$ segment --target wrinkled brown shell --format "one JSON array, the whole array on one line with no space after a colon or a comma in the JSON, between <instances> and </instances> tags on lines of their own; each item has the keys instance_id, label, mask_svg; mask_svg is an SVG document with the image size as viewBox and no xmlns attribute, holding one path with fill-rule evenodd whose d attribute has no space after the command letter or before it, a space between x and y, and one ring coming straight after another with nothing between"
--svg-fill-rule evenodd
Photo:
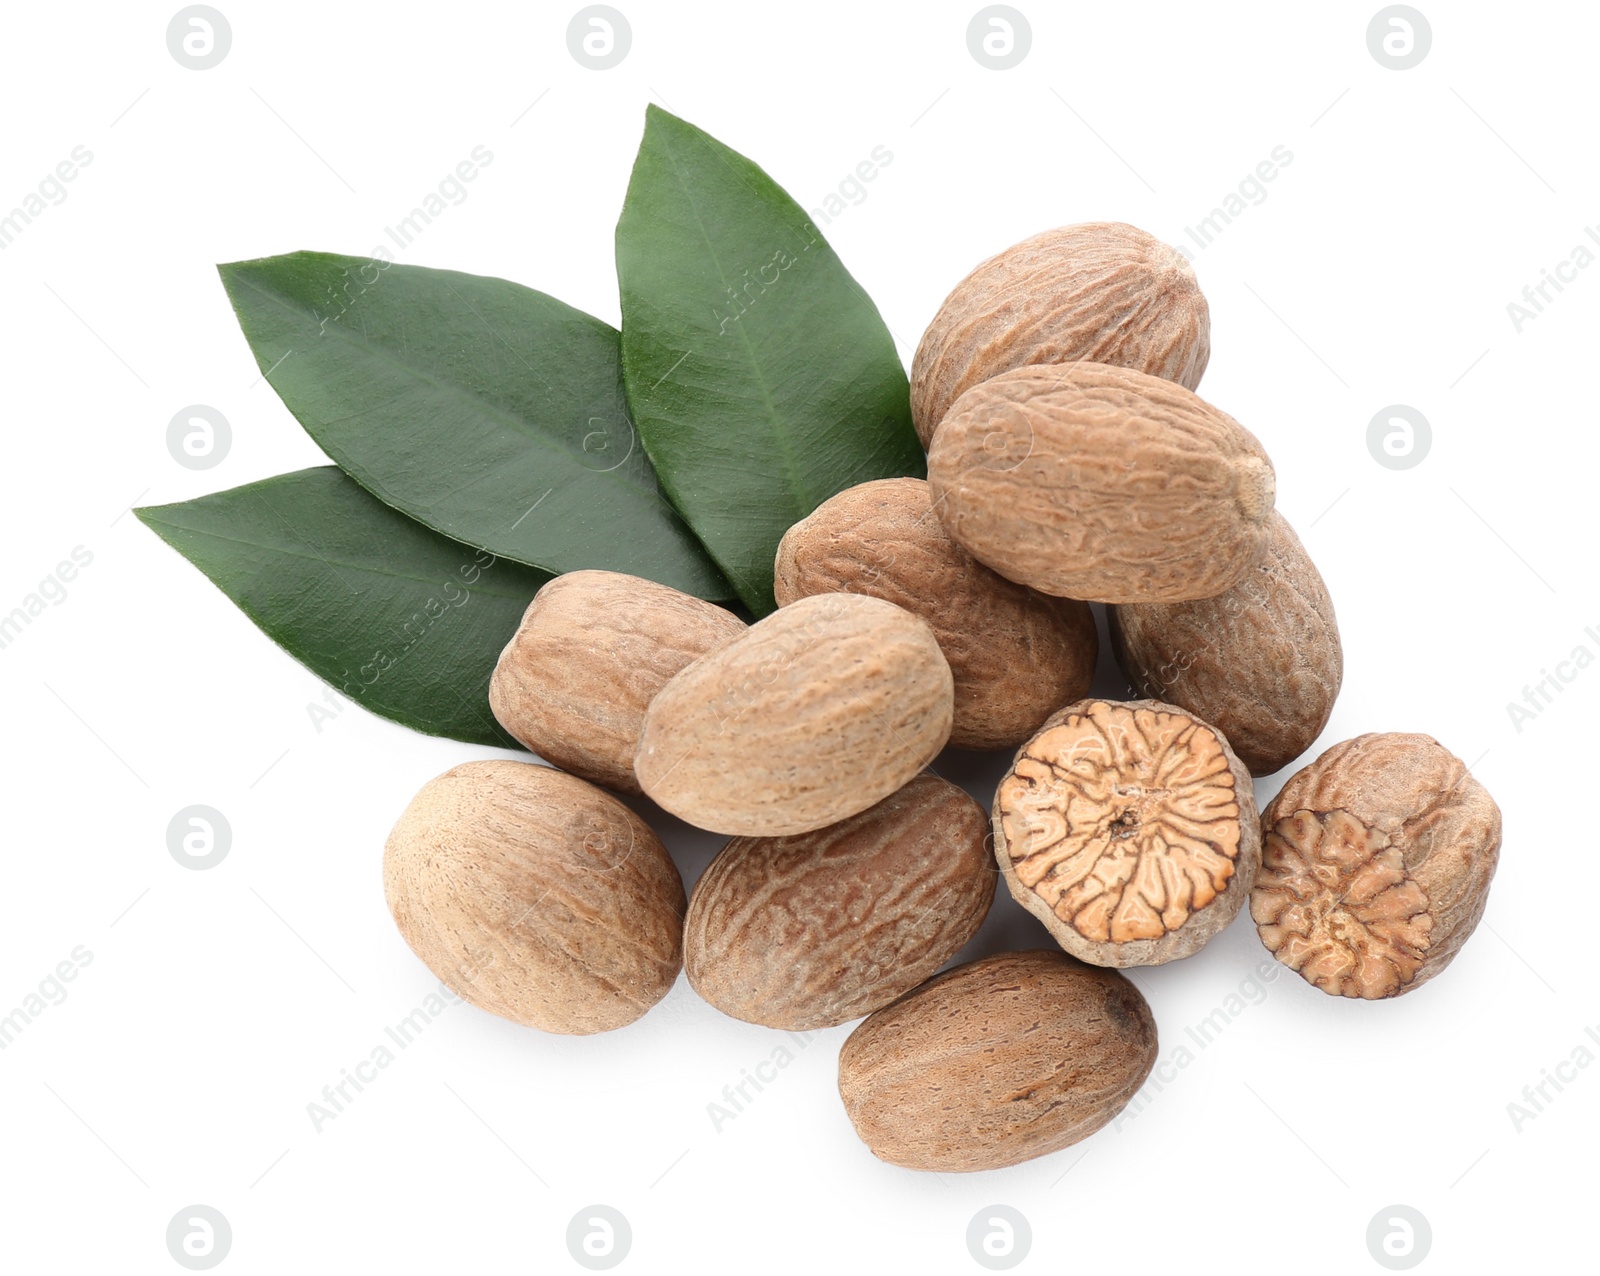
<instances>
[{"instance_id":1,"label":"wrinkled brown shell","mask_svg":"<svg viewBox=\"0 0 1600 1276\"><path fill-rule=\"evenodd\" d=\"M1122 967L1159 964L1191 955L1234 920L1250 892L1260 861L1258 818L1251 778L1217 730L1181 709L1155 701L1113 702L1086 700L1061 710L1022 748L997 791L994 810L995 855L1014 898L1043 922L1067 953L1096 965Z\"/></svg>"},{"instance_id":2,"label":"wrinkled brown shell","mask_svg":"<svg viewBox=\"0 0 1600 1276\"><path fill-rule=\"evenodd\" d=\"M1328 723L1343 676L1342 648L1332 602L1322 578L1288 522L1275 510L1269 518L1266 550L1240 585L1213 599L1174 603L1125 604L1108 609L1113 649L1135 692L1179 706L1217 727L1254 776L1270 775L1292 762L1308 749Z\"/></svg>"},{"instance_id":3,"label":"wrinkled brown shell","mask_svg":"<svg viewBox=\"0 0 1600 1276\"><path fill-rule=\"evenodd\" d=\"M1275 490L1273 468L1259 442L1237 422L1173 382L1126 369L1085 363L1061 367L1026 367L1002 374L967 391L953 406L934 439L927 466L935 509L951 536L982 562L1010 579L1052 595L1111 603L1184 601L1215 596L1238 585L1265 550Z\"/></svg>"},{"instance_id":4,"label":"wrinkled brown shell","mask_svg":"<svg viewBox=\"0 0 1600 1276\"><path fill-rule=\"evenodd\" d=\"M693 660L745 632L746 624L722 608L655 582L616 572L582 569L559 576L540 588L495 667L490 684L490 705L501 726L531 750L565 771L621 792L640 793L632 765L647 706L668 681Z\"/></svg>"},{"instance_id":5,"label":"wrinkled brown shell","mask_svg":"<svg viewBox=\"0 0 1600 1276\"><path fill-rule=\"evenodd\" d=\"M680 968L684 893L679 873L652 830L620 801L585 781L537 764L495 760L464 763L427 783L403 813L387 840L383 870L386 899L404 940L431 971L465 1000L498 1016L553 1032L583 1035L618 1028L635 1020L668 993Z\"/></svg>"},{"instance_id":6,"label":"wrinkled brown shell","mask_svg":"<svg viewBox=\"0 0 1600 1276\"><path fill-rule=\"evenodd\" d=\"M804 598L763 618L740 637L689 665L654 699L647 713L634 769L646 794L671 813L704 829L733 835L780 836L811 831L853 816L900 788L935 757L949 738L954 692L950 670L927 623L889 602L862 595L835 593Z\"/></svg>"},{"instance_id":7,"label":"wrinkled brown shell","mask_svg":"<svg viewBox=\"0 0 1600 1276\"><path fill-rule=\"evenodd\" d=\"M1483 915L1501 844L1501 815L1497 804L1459 759L1428 735L1390 733L1366 735L1335 745L1291 778L1263 815L1264 861L1251 898L1251 913L1264 943L1278 959L1327 994L1377 1000L1407 993L1434 977L1452 960Z\"/></svg>"},{"instance_id":8,"label":"wrinkled brown shell","mask_svg":"<svg viewBox=\"0 0 1600 1276\"><path fill-rule=\"evenodd\" d=\"M727 844L703 874L691 896L685 929L685 969L691 984L706 1001L735 1018L775 1028L800 1031L836 1025L872 1012L921 983L958 952L978 930L992 902L997 874L988 845L988 818L982 808L960 788L926 772L863 813L818 831L781 838L738 838Z\"/></svg>"},{"instance_id":9,"label":"wrinkled brown shell","mask_svg":"<svg viewBox=\"0 0 1600 1276\"><path fill-rule=\"evenodd\" d=\"M949 971L868 1017L847 1039L839 1056L839 1090L857 1134L879 1159L918 1171L972 1171L1005 1167L1056 1151L1082 1140L1111 1121L1139 1089L1155 1063L1158 1043L1154 1018L1139 991L1121 974L1084 965L1056 951L1004 952Z\"/></svg>"},{"instance_id":10,"label":"wrinkled brown shell","mask_svg":"<svg viewBox=\"0 0 1600 1276\"><path fill-rule=\"evenodd\" d=\"M1209 310L1190 264L1176 250L1135 227L1120 223L1091 223L1054 229L1029 238L977 266L948 296L922 338L911 368L911 404L914 423L925 448L954 400L971 387L998 374L1021 366L1089 361L1127 367L1175 382L1192 391L1198 387L1210 354Z\"/></svg>"},{"instance_id":11,"label":"wrinkled brown shell","mask_svg":"<svg viewBox=\"0 0 1600 1276\"><path fill-rule=\"evenodd\" d=\"M932 511L928 483L912 477L871 481L846 490L829 499L784 535L776 557L776 596L780 606L820 592L852 592L883 598L927 620L952 670L955 699L950 744L969 749L1014 748L1034 732L1052 711L1088 693L1098 653L1098 635L1087 603L1038 594L985 568L952 540Z\"/></svg>"}]
</instances>

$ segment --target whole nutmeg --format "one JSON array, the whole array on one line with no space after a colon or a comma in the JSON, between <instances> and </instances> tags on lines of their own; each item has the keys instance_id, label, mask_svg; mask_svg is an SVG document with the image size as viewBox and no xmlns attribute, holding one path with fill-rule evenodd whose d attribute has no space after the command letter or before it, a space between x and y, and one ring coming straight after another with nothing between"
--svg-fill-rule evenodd
<instances>
[{"instance_id":1,"label":"whole nutmeg","mask_svg":"<svg viewBox=\"0 0 1600 1276\"><path fill-rule=\"evenodd\" d=\"M1240 584L1214 598L1187 602L1120 604L1109 609L1110 631L1118 661L1137 694L1180 706L1218 728L1254 776L1272 775L1303 754L1327 725L1343 678L1342 648L1332 602L1322 578L1288 522L1276 510L1268 518L1266 549Z\"/></svg>"},{"instance_id":2,"label":"whole nutmeg","mask_svg":"<svg viewBox=\"0 0 1600 1276\"><path fill-rule=\"evenodd\" d=\"M1066 952L1095 965L1122 967L1159 964L1191 955L1235 918L1251 889L1260 861L1260 835L1252 781L1220 732L1184 710L1155 701L1114 702L1086 700L1059 711L1020 751L997 791L994 811L995 855L1014 898L1042 921Z\"/></svg>"},{"instance_id":3,"label":"whole nutmeg","mask_svg":"<svg viewBox=\"0 0 1600 1276\"><path fill-rule=\"evenodd\" d=\"M1436 975L1452 960L1482 917L1501 844L1501 814L1496 803L1460 760L1428 735L1388 733L1364 735L1335 745L1290 778L1263 816L1263 864L1251 898L1251 913L1263 942L1275 957L1325 993L1353 998L1380 999L1408 993Z\"/></svg>"},{"instance_id":4,"label":"whole nutmeg","mask_svg":"<svg viewBox=\"0 0 1600 1276\"><path fill-rule=\"evenodd\" d=\"M666 995L680 968L684 891L676 868L652 830L620 801L581 779L532 763L494 760L465 763L428 782L406 809L388 838L383 867L386 899L403 938L429 969L462 998L498 1016L552 1032L584 1035L628 1025Z\"/></svg>"},{"instance_id":5,"label":"whole nutmeg","mask_svg":"<svg viewBox=\"0 0 1600 1276\"><path fill-rule=\"evenodd\" d=\"M690 983L705 1000L736 1019L799 1032L843 1023L881 1007L922 982L959 951L979 928L993 899L996 873L988 845L988 819L982 808L960 788L926 772L866 811L824 829L786 837L733 839L710 864L692 892L685 927L685 967Z\"/></svg>"},{"instance_id":6,"label":"whole nutmeg","mask_svg":"<svg viewBox=\"0 0 1600 1276\"><path fill-rule=\"evenodd\" d=\"M1047 594L1109 603L1176 602L1215 596L1238 585L1265 550L1275 491L1273 467L1258 441L1239 424L1176 383L1126 369L1084 362L1066 367L1025 367L1001 374L964 392L941 425L929 453L928 472L935 510L954 540L999 574Z\"/></svg>"},{"instance_id":7,"label":"whole nutmeg","mask_svg":"<svg viewBox=\"0 0 1600 1276\"><path fill-rule=\"evenodd\" d=\"M640 793L632 765L646 709L656 694L689 662L743 633L748 626L725 609L655 582L616 572L583 569L559 576L539 589L492 672L489 695L495 718L521 743L559 768L618 791Z\"/></svg>"},{"instance_id":8,"label":"whole nutmeg","mask_svg":"<svg viewBox=\"0 0 1600 1276\"><path fill-rule=\"evenodd\" d=\"M1127 367L1197 389L1211 352L1209 310L1190 263L1176 250L1135 227L1120 223L1090 223L1053 229L1031 237L979 265L951 291L921 339L911 370L911 405L914 424L925 448L953 402L967 389L999 374L1021 366L1088 361Z\"/></svg>"},{"instance_id":9,"label":"whole nutmeg","mask_svg":"<svg viewBox=\"0 0 1600 1276\"><path fill-rule=\"evenodd\" d=\"M927 622L890 603L862 595L835 593L804 598L761 619L740 637L690 664L660 692L648 709L634 768L645 793L669 812L704 829L733 835L778 836L812 831L859 813L904 785L936 756L949 737L954 699L950 669Z\"/></svg>"},{"instance_id":10,"label":"whole nutmeg","mask_svg":"<svg viewBox=\"0 0 1600 1276\"><path fill-rule=\"evenodd\" d=\"M1158 1046L1155 1022L1142 995L1123 975L1082 965L1057 951L1001 952L945 973L867 1018L847 1039L839 1056L839 1089L847 1112L860 1138L879 1159L914 1170L971 1171L1006 1167L1071 1146L1110 1122L1137 1092L1154 1065Z\"/></svg>"},{"instance_id":11,"label":"whole nutmeg","mask_svg":"<svg viewBox=\"0 0 1600 1276\"><path fill-rule=\"evenodd\" d=\"M969 749L1014 748L1034 732L1052 711L1088 693L1098 653L1098 635L1087 603L1038 594L987 569L952 540L932 510L928 483L912 477L871 481L840 492L790 528L781 541L776 558L776 595L780 606L820 592L854 592L883 598L927 620L950 666L954 684L954 713L950 744Z\"/></svg>"}]
</instances>

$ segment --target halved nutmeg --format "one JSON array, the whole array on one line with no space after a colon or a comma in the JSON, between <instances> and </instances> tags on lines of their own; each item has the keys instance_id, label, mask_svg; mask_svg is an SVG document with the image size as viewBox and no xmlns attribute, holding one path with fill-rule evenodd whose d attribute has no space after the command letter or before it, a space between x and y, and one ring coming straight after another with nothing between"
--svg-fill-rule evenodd
<instances>
[{"instance_id":1,"label":"halved nutmeg","mask_svg":"<svg viewBox=\"0 0 1600 1276\"><path fill-rule=\"evenodd\" d=\"M1275 957L1325 993L1353 998L1382 999L1410 992L1438 974L1453 959L1482 917L1501 844L1501 812L1491 796L1458 758L1429 736L1403 733L1367 734L1334 746L1290 778L1264 814L1263 864L1251 898L1251 913L1263 942Z\"/></svg>"},{"instance_id":2,"label":"halved nutmeg","mask_svg":"<svg viewBox=\"0 0 1600 1276\"><path fill-rule=\"evenodd\" d=\"M1220 732L1184 710L1154 701L1115 702L1086 700L1059 711L1020 751L995 796L994 821L996 857L1013 896L1043 922L1066 951L1089 963L1119 967L1159 964L1194 954L1237 915L1249 893L1260 861L1260 832L1251 778Z\"/></svg>"}]
</instances>

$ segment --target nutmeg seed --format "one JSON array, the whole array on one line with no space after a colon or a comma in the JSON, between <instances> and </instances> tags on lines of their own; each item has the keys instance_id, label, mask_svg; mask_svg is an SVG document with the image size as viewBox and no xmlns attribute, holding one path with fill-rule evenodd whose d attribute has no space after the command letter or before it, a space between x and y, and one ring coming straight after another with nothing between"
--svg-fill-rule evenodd
<instances>
[{"instance_id":1,"label":"nutmeg seed","mask_svg":"<svg viewBox=\"0 0 1600 1276\"><path fill-rule=\"evenodd\" d=\"M389 907L406 942L434 974L468 1002L504 1018L553 1032L585 1035L629 1024L666 995L681 966L681 919L686 907L681 878L657 836L629 807L585 781L533 763L494 760L465 763L430 781L415 797L390 833L384 856L384 888Z\"/></svg>"},{"instance_id":2,"label":"nutmeg seed","mask_svg":"<svg viewBox=\"0 0 1600 1276\"><path fill-rule=\"evenodd\" d=\"M862 595L832 593L801 599L762 619L740 637L690 664L663 689L648 709L634 768L645 793L668 811L701 828L735 835L776 836L808 832L857 814L898 789L935 757L950 735L953 701L952 673L927 622L890 603Z\"/></svg>"},{"instance_id":3,"label":"nutmeg seed","mask_svg":"<svg viewBox=\"0 0 1600 1276\"><path fill-rule=\"evenodd\" d=\"M1049 594L1106 603L1175 602L1213 597L1239 584L1265 549L1274 494L1273 469L1258 441L1237 422L1177 384L1128 369L1084 362L1063 368L1027 367L1005 372L968 390L949 411L929 453L929 480L936 512L953 538L980 561L1012 580Z\"/></svg>"},{"instance_id":4,"label":"nutmeg seed","mask_svg":"<svg viewBox=\"0 0 1600 1276\"><path fill-rule=\"evenodd\" d=\"M1182 707L1218 728L1254 776L1270 775L1288 765L1308 749L1328 723L1343 677L1342 647L1332 602L1322 577L1287 521L1275 511L1269 518L1266 550L1242 582L1215 598L1185 602L1122 604L1108 609L1112 642L1119 663L1137 693Z\"/></svg>"},{"instance_id":5,"label":"nutmeg seed","mask_svg":"<svg viewBox=\"0 0 1600 1276\"><path fill-rule=\"evenodd\" d=\"M1438 974L1452 961L1483 915L1501 844L1501 810L1460 760L1431 737L1416 733L1367 734L1335 745L1290 778L1263 815L1263 863L1251 897L1251 913L1263 942L1275 957L1324 992L1353 998L1382 999L1410 992Z\"/></svg>"},{"instance_id":6,"label":"nutmeg seed","mask_svg":"<svg viewBox=\"0 0 1600 1276\"><path fill-rule=\"evenodd\" d=\"M839 1090L858 1136L878 1158L913 1170L972 1171L1009 1166L1068 1147L1109 1123L1137 1092L1154 1065L1158 1043L1154 1018L1139 991L1123 975L1086 966L1057 951L1004 952L946 972L869 1017L849 1036L839 1055Z\"/></svg>"},{"instance_id":7,"label":"nutmeg seed","mask_svg":"<svg viewBox=\"0 0 1600 1276\"><path fill-rule=\"evenodd\" d=\"M950 744L967 749L1014 748L1034 732L1051 712L1088 692L1098 653L1098 635L1088 604L1040 594L990 571L954 542L933 512L928 483L915 477L869 481L836 494L788 531L779 545L775 568L777 602L784 606L802 597L833 591L861 593L885 599L927 620L951 668L954 685L954 713Z\"/></svg>"},{"instance_id":8,"label":"nutmeg seed","mask_svg":"<svg viewBox=\"0 0 1600 1276\"><path fill-rule=\"evenodd\" d=\"M995 855L1014 898L1042 921L1065 950L1086 962L1117 967L1158 964L1192 955L1234 919L1247 898L1260 862L1260 836L1252 780L1219 731L1180 708L1154 701L1114 702L1086 700L1059 711L1020 751L997 791L994 810Z\"/></svg>"},{"instance_id":9,"label":"nutmeg seed","mask_svg":"<svg viewBox=\"0 0 1600 1276\"><path fill-rule=\"evenodd\" d=\"M1209 357L1209 310L1189 262L1176 250L1143 231L1122 223L1089 223L1050 230L1024 240L976 267L947 297L922 338L913 361L911 384L912 419L926 449L951 405L968 389L1001 373L1027 365L1060 365L1086 361L1126 367L1173 381L1192 391L1198 387Z\"/></svg>"},{"instance_id":10,"label":"nutmeg seed","mask_svg":"<svg viewBox=\"0 0 1600 1276\"><path fill-rule=\"evenodd\" d=\"M667 682L693 660L743 633L748 627L734 615L717 606L655 582L617 572L581 569L558 577L540 588L500 657L490 681L490 707L502 726L529 749L563 770L621 792L640 793L632 765L647 706Z\"/></svg>"},{"instance_id":11,"label":"nutmeg seed","mask_svg":"<svg viewBox=\"0 0 1600 1276\"><path fill-rule=\"evenodd\" d=\"M692 892L685 927L685 966L689 981L703 998L733 1018L797 1032L835 1025L874 1011L922 982L959 951L979 928L993 899L997 872L988 845L988 815L964 790L926 772L864 812L818 831L785 837L733 839L713 860Z\"/></svg>"}]
</instances>

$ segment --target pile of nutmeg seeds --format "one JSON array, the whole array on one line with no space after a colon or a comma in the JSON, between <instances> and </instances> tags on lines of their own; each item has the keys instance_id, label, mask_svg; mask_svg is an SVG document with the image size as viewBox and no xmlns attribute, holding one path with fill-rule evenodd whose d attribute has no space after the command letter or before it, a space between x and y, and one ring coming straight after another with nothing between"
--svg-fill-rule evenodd
<instances>
[{"instance_id":1,"label":"pile of nutmeg seeds","mask_svg":"<svg viewBox=\"0 0 1600 1276\"><path fill-rule=\"evenodd\" d=\"M1209 308L1180 254L1128 225L1090 224L1044 232L981 264L953 290L923 337L911 374L912 409L930 477L871 481L838 493L787 532L775 560L778 610L755 623L658 583L608 571L569 571L539 590L493 671L490 704L501 725L552 766L512 761L468 762L428 783L395 825L384 856L387 899L405 940L437 976L473 1005L549 1032L594 1033L627 1025L663 998L682 967L699 996L733 1017L778 1029L811 1030L863 1017L839 1055L839 1093L862 1140L883 1160L923 1171L1003 1167L1068 1146L1108 1123L1140 1087L1157 1057L1156 1025L1142 995L1115 970L1193 955L1245 907L1273 955L1325 993L1373 1000L1411 992L1448 965L1482 915L1500 844L1499 808L1458 759L1426 734L1369 734L1335 745L1294 775L1259 815L1251 780L1293 764L1324 730L1340 685L1343 659L1330 595L1294 531L1274 509L1274 468L1254 435L1194 393L1209 358ZM1061 950L1004 953L936 974L976 933L993 900L997 867L1012 895L1048 928ZM657 834L610 791L644 796L696 827L731 836L689 896ZM926 768L946 745L1016 752L989 812ZM1118 660L1141 700L1086 699L1099 645L1089 602L1106 603Z\"/></svg>"}]
</instances>

